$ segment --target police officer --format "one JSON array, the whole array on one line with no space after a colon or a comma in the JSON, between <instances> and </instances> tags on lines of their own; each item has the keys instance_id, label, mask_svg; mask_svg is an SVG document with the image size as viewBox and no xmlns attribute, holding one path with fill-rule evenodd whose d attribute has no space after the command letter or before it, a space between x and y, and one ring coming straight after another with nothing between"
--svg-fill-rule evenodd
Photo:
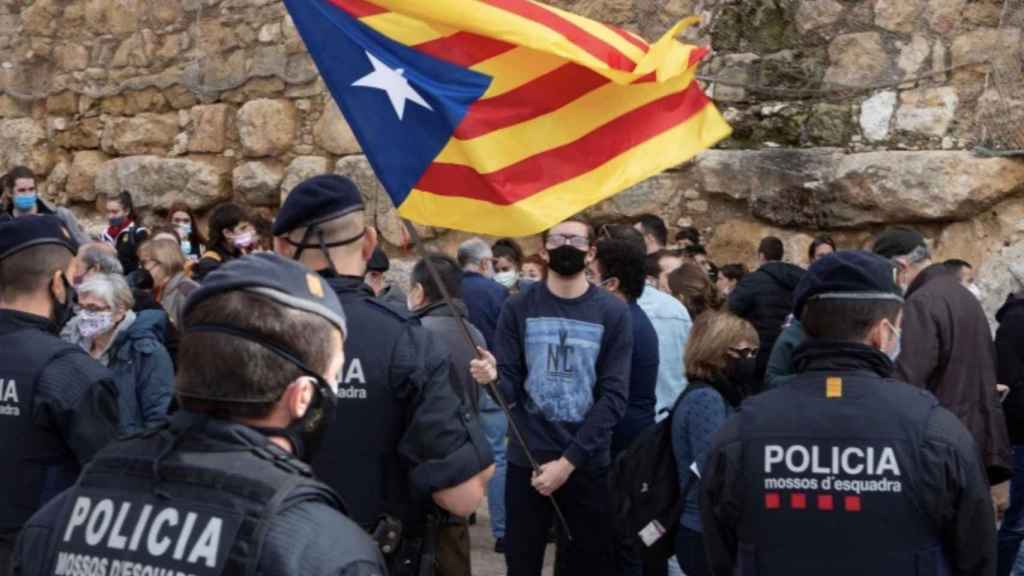
<instances>
[{"instance_id":1,"label":"police officer","mask_svg":"<svg viewBox=\"0 0 1024 576\"><path fill-rule=\"evenodd\" d=\"M109 372L81 349L64 342L56 336L71 315L74 295L68 273L77 247L68 230L57 217L42 215L0 223L0 444L0 574L7 573L16 534L35 511L75 481L84 463L116 436L118 428L117 394Z\"/></svg>"},{"instance_id":2,"label":"police officer","mask_svg":"<svg viewBox=\"0 0 1024 576\"><path fill-rule=\"evenodd\" d=\"M899 354L902 298L891 263L867 252L841 252L816 261L795 290L795 308L809 339L795 351L796 376L785 386L751 398L716 436L703 482L702 515L706 548L714 575L755 574L762 576L827 573L831 575L902 574L982 575L995 573L995 526L987 483L972 436L930 393L893 379L893 358Z\"/></svg>"},{"instance_id":3,"label":"police officer","mask_svg":"<svg viewBox=\"0 0 1024 576\"><path fill-rule=\"evenodd\" d=\"M229 262L211 274L185 305L176 394L182 407L167 424L119 440L99 453L74 487L50 503L28 522L18 542L15 574L180 575L377 575L384 574L383 560L371 538L341 514L341 502L332 490L315 479L306 462L315 452L330 418L342 362L346 323L341 305L322 279L300 265L272 254L258 254Z\"/></svg>"},{"instance_id":4,"label":"police officer","mask_svg":"<svg viewBox=\"0 0 1024 576\"><path fill-rule=\"evenodd\" d=\"M361 328L345 343L346 361L338 397L337 418L328 433L327 446L313 462L314 471L350 505L353 518L377 537L394 573L405 573L423 562L428 571L434 563L436 529L427 530L431 501L458 517L470 515L482 500L487 480L493 472L493 458L473 414L461 405L450 386L448 357L409 313L375 299L373 291L363 282L367 263L377 245L376 230L367 226L360 191L350 179L335 175L322 175L303 182L292 191L279 212L273 228L276 251L319 271L344 305L351 325Z\"/></svg>"}]
</instances>

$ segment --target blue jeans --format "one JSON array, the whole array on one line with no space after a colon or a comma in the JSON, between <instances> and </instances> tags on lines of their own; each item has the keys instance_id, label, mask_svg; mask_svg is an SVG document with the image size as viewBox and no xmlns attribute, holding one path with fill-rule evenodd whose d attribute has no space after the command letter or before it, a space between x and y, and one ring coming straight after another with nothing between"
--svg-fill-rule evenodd
<instances>
[{"instance_id":1,"label":"blue jeans","mask_svg":"<svg viewBox=\"0 0 1024 576\"><path fill-rule=\"evenodd\" d=\"M488 485L488 501L492 533L496 539L504 538L506 521L505 516L506 451L508 422L505 415L500 409L496 411L488 409L494 405L493 400L481 394L481 404L480 421L485 435L493 453L496 469L495 473Z\"/></svg>"},{"instance_id":2,"label":"blue jeans","mask_svg":"<svg viewBox=\"0 0 1024 576\"><path fill-rule=\"evenodd\" d=\"M1024 446L1019 445L1013 447L1014 455L1014 475L1011 480L1010 493L1010 503L998 532L998 551L997 576L1010 576L1011 570L1015 574L1024 574L1022 562L1018 561L1018 551L1024 538ZM1015 562L1017 566L1015 571Z\"/></svg>"}]
</instances>

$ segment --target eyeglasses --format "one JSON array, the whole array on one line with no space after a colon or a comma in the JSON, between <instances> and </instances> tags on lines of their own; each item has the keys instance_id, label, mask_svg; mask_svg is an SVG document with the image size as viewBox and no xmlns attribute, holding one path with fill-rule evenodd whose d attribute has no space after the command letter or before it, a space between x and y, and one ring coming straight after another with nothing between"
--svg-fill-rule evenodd
<instances>
[{"instance_id":1,"label":"eyeglasses","mask_svg":"<svg viewBox=\"0 0 1024 576\"><path fill-rule=\"evenodd\" d=\"M743 359L747 359L758 355L759 349L755 347L745 347L741 348L737 347L730 347L729 352L739 358Z\"/></svg>"},{"instance_id":2,"label":"eyeglasses","mask_svg":"<svg viewBox=\"0 0 1024 576\"><path fill-rule=\"evenodd\" d=\"M587 236L565 235L557 234L548 236L546 243L546 247L549 249L555 249L567 245L567 244L579 249L584 250L590 248L590 240Z\"/></svg>"}]
</instances>

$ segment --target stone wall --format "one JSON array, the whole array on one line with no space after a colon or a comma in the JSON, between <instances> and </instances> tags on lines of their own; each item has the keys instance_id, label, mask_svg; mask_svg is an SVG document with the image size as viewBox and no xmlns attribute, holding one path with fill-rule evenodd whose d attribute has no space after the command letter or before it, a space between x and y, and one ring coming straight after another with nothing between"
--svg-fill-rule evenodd
<instances>
[{"instance_id":1,"label":"stone wall","mask_svg":"<svg viewBox=\"0 0 1024 576\"><path fill-rule=\"evenodd\" d=\"M1004 0L557 0L555 4L655 38L681 17L698 13L704 22L688 39L715 49L702 72L718 80L707 86L737 130L731 139L687 165L651 179L590 211L600 221L620 220L649 210L663 215L672 227L696 225L706 233L713 258L720 263L751 259L757 239L768 232L784 236L794 261L801 262L811 234L829 230L846 246L857 246L888 223L913 223L928 233L940 257L963 257L981 266L990 309L1015 285L1010 269L1024 231L1024 165L1013 159L983 159L972 153L994 106L1024 113L1016 101L1004 102L986 74L992 61L1013 79L1020 75L1023 8L1013 2L1004 14ZM325 92L313 64L279 0L0 0L0 167L24 162L46 178L45 196L69 205L93 226L98 226L97 197L124 189L135 192L144 213L155 213L180 199L201 212L231 198L272 213L284 192L306 176L334 169L355 176L365 188L373 219L394 253L403 239L396 218L342 117ZM428 230L434 242L451 247L464 236Z\"/></svg>"}]
</instances>

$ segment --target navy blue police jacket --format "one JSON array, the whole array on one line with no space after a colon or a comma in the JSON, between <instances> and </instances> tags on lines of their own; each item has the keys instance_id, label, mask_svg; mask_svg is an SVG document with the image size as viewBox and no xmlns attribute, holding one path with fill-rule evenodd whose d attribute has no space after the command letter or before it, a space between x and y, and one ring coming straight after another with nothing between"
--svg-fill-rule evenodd
<instances>
[{"instance_id":1,"label":"navy blue police jacket","mask_svg":"<svg viewBox=\"0 0 1024 576\"><path fill-rule=\"evenodd\" d=\"M762 576L825 573L832 575L899 574L936 575L989 575L995 568L995 524L988 485L974 439L953 414L940 406L932 394L890 378L894 366L884 354L861 344L807 341L796 354L797 376L785 386L748 399L737 414L716 435L702 485L702 526L714 575L755 574Z\"/></svg>"}]
</instances>

